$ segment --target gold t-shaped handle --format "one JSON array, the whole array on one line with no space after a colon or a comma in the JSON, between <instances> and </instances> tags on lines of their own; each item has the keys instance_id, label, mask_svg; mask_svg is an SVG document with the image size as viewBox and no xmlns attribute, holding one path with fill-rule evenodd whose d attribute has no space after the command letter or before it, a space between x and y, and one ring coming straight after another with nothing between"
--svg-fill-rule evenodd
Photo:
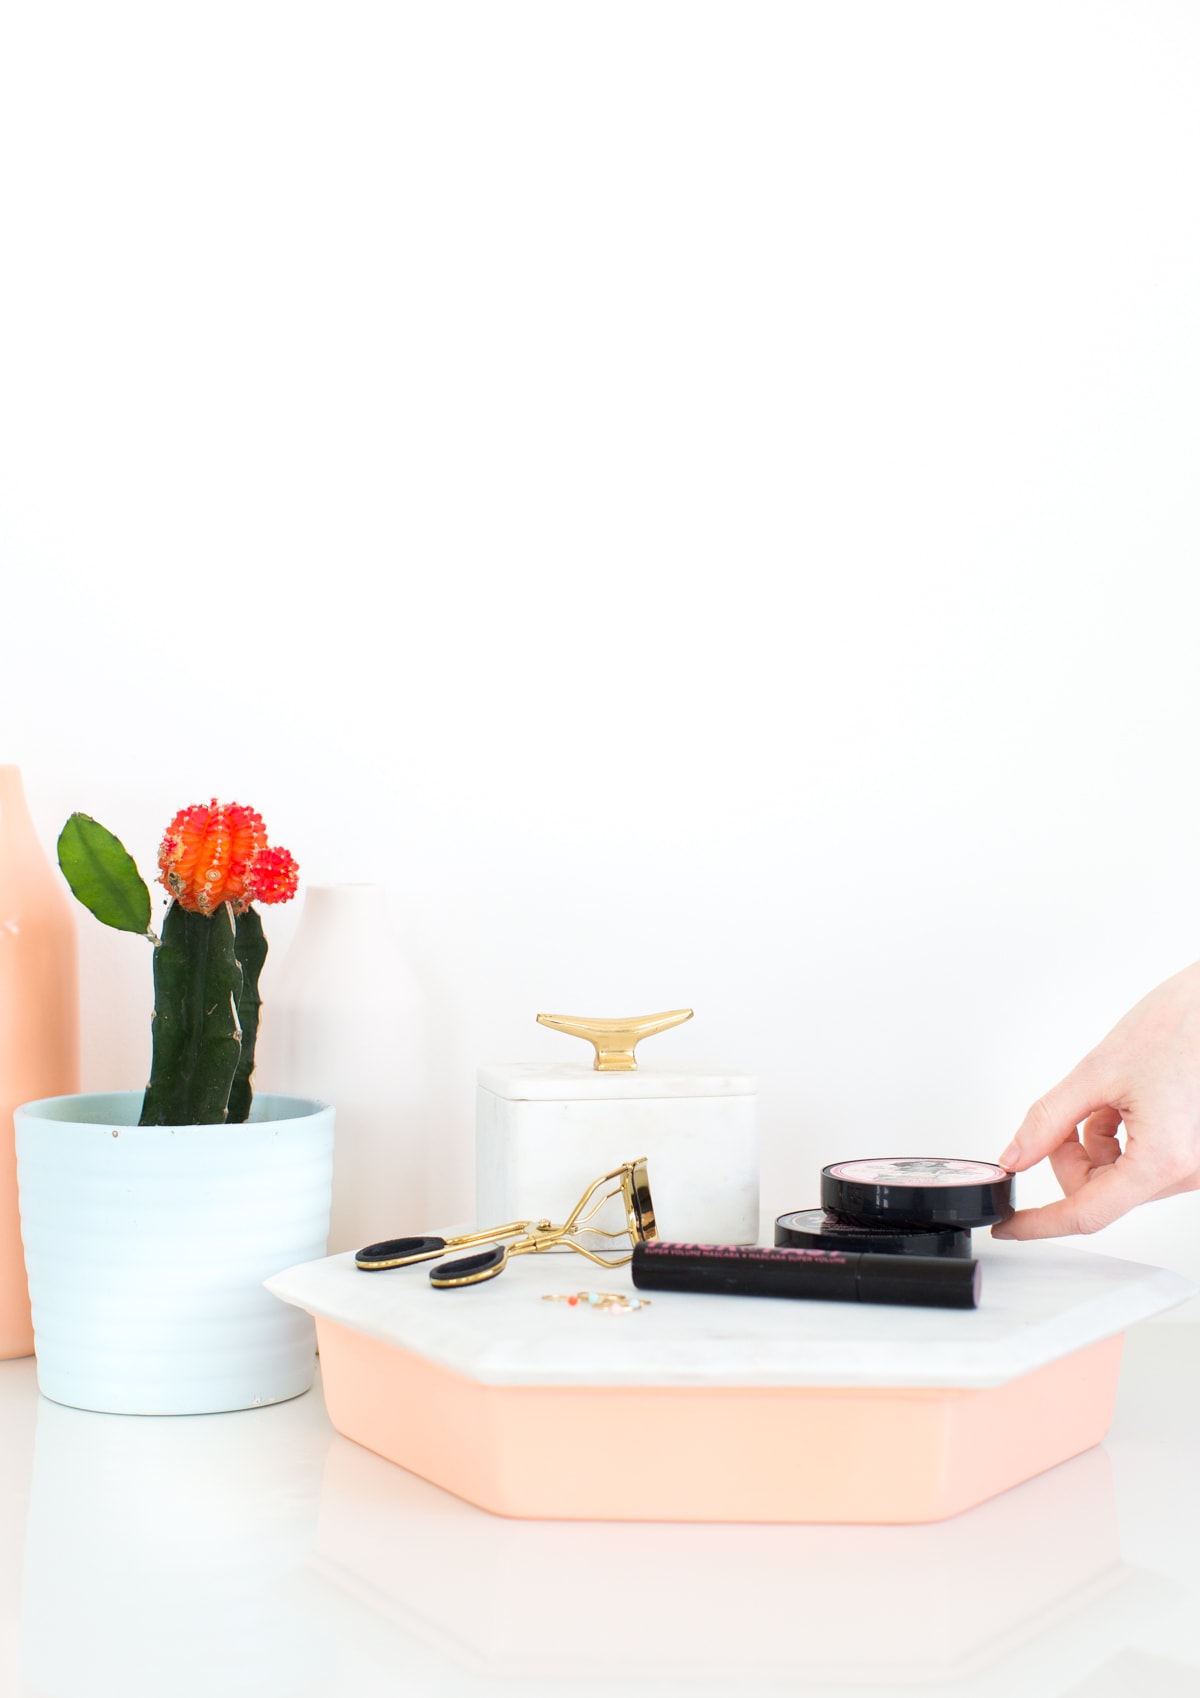
<instances>
[{"instance_id":1,"label":"gold t-shaped handle","mask_svg":"<svg viewBox=\"0 0 1200 1698\"><path fill-rule=\"evenodd\" d=\"M642 1039L679 1025L693 1017L693 1009L682 1009L654 1015L616 1019L592 1019L539 1013L536 1020L549 1028L582 1038L592 1043L596 1051L594 1069L600 1071L632 1071L637 1069L635 1047Z\"/></svg>"}]
</instances>

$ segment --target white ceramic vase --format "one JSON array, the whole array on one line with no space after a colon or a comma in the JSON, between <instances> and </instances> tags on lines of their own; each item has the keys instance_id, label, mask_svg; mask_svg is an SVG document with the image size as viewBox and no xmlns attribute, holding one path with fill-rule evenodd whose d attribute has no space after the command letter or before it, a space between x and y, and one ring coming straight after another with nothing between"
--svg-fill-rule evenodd
<instances>
[{"instance_id":1,"label":"white ceramic vase","mask_svg":"<svg viewBox=\"0 0 1200 1698\"><path fill-rule=\"evenodd\" d=\"M385 890L374 884L308 885L299 925L278 977L270 982L259 1047L259 1075L274 1089L336 1102L338 1114L329 1251L332 1255L385 1238L428 1229L427 1149L430 1095L427 1006L424 993L389 922Z\"/></svg>"},{"instance_id":2,"label":"white ceramic vase","mask_svg":"<svg viewBox=\"0 0 1200 1698\"><path fill-rule=\"evenodd\" d=\"M85 1409L126 1414L202 1414L276 1403L308 1390L316 1370L312 1323L265 1291L262 1281L294 1264L319 1258L326 1252L335 1111L322 1103L257 1093L247 1124L139 1128L140 1091L46 1098L18 1108L15 1115L21 1223L33 1316L39 1388L55 1402Z\"/></svg>"}]
</instances>

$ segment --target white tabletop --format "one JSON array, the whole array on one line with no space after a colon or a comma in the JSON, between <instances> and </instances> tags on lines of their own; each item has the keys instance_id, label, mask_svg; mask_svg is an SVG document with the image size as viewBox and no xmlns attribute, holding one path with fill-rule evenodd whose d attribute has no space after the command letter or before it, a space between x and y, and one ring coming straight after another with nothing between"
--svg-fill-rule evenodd
<instances>
[{"instance_id":1,"label":"white tabletop","mask_svg":"<svg viewBox=\"0 0 1200 1698\"><path fill-rule=\"evenodd\" d=\"M1175 1273L1058 1244L1003 1244L978 1233L976 1249L984 1271L980 1308L957 1310L650 1292L651 1308L629 1315L587 1314L541 1300L544 1294L588 1288L632 1292L629 1267L598 1268L573 1253L530 1255L512 1261L498 1277L476 1287L437 1291L428 1280L430 1263L370 1274L355 1268L352 1253L296 1267L268 1281L268 1288L288 1301L378 1339L416 1351L450 1369L493 1385L603 1385L936 1386L978 1388L1007 1382L1185 1300L1195 1288Z\"/></svg>"},{"instance_id":2,"label":"white tabletop","mask_svg":"<svg viewBox=\"0 0 1200 1698\"><path fill-rule=\"evenodd\" d=\"M530 1523L493 1518L338 1437L327 1422L319 1389L289 1404L234 1415L155 1419L89 1415L38 1399L32 1361L0 1362L0 1689L6 1698L525 1698L559 1698L567 1688L588 1698L785 1698L1013 1698L1193 1698L1200 1690L1200 1475L1195 1416L1200 1403L1200 1328L1166 1322L1131 1333L1114 1430L1105 1445L950 1522L922 1527L846 1528ZM628 1459L596 1456L596 1466L620 1469Z\"/></svg>"}]
</instances>

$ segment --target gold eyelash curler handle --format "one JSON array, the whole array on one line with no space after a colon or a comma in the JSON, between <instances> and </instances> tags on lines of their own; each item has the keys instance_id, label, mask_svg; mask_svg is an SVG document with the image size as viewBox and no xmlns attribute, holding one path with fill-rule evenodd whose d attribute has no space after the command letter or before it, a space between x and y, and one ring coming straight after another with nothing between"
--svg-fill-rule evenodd
<instances>
[{"instance_id":1,"label":"gold eyelash curler handle","mask_svg":"<svg viewBox=\"0 0 1200 1698\"><path fill-rule=\"evenodd\" d=\"M484 1248L477 1253L431 1269L430 1280L435 1287L446 1288L480 1283L499 1274L510 1256L566 1247L600 1266L617 1266L631 1261L631 1252L619 1257L585 1248L573 1236L585 1228L602 1238L625 1239L632 1245L658 1237L645 1156L625 1163L594 1181L585 1190L563 1224L557 1226L548 1219L516 1221L488 1229L447 1237L432 1235L397 1238L368 1245L356 1253L355 1260L358 1270L376 1272L441 1258L448 1250ZM606 1202L619 1195L623 1200L626 1218L625 1231L615 1232L588 1225Z\"/></svg>"},{"instance_id":2,"label":"gold eyelash curler handle","mask_svg":"<svg viewBox=\"0 0 1200 1698\"><path fill-rule=\"evenodd\" d=\"M629 1263L632 1259L632 1251L619 1257L601 1256L557 1233L545 1236L548 1241L520 1240L513 1244L500 1243L489 1246L479 1253L444 1263L430 1270L430 1284L437 1289L452 1289L483 1283L496 1277L513 1257L555 1248L565 1245L600 1266L611 1268Z\"/></svg>"},{"instance_id":3,"label":"gold eyelash curler handle","mask_svg":"<svg viewBox=\"0 0 1200 1698\"><path fill-rule=\"evenodd\" d=\"M621 1266L632 1260L632 1250L620 1257L595 1252L582 1246L572 1237L610 1198L621 1194L625 1203L628 1237L631 1245L658 1238L645 1157L624 1164L589 1185L561 1227L542 1220L512 1243L493 1243L480 1253L444 1263L430 1271L430 1282L436 1289L451 1289L482 1283L497 1276L511 1257L567 1247L601 1267ZM603 1187L615 1180L621 1181L616 1188L603 1193ZM485 1242L489 1234L473 1235L476 1243ZM604 1236L625 1237L627 1233L608 1233Z\"/></svg>"}]
</instances>

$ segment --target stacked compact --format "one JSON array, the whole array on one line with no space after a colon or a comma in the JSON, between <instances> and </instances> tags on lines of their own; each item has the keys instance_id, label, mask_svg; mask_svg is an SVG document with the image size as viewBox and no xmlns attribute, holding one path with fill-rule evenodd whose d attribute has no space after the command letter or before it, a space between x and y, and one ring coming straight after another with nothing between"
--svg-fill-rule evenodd
<instances>
[{"instance_id":1,"label":"stacked compact","mask_svg":"<svg viewBox=\"0 0 1200 1698\"><path fill-rule=\"evenodd\" d=\"M840 1162L824 1167L821 1178L821 1207L781 1214L775 1223L775 1245L802 1249L939 1258L971 1258L971 1229L996 1224L1012 1215L1013 1174L991 1163L953 1158L873 1158Z\"/></svg>"}]
</instances>

